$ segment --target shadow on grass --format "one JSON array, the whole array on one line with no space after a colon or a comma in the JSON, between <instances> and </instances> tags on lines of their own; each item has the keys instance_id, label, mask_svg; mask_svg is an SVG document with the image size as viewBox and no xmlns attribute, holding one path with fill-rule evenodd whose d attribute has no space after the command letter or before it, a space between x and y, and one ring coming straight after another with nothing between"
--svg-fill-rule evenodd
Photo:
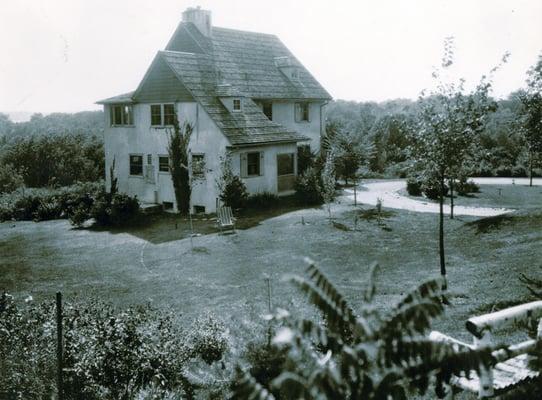
<instances>
[{"instance_id":1,"label":"shadow on grass","mask_svg":"<svg viewBox=\"0 0 542 400\"><path fill-rule=\"evenodd\" d=\"M481 234L500 229L506 222L513 221L514 217L507 214L503 214L494 216L482 218L474 221L468 222L465 225L469 227L475 228L477 234Z\"/></svg>"},{"instance_id":2,"label":"shadow on grass","mask_svg":"<svg viewBox=\"0 0 542 400\"><path fill-rule=\"evenodd\" d=\"M141 214L133 221L121 227L107 227L95 225L82 228L72 228L100 232L107 232L113 234L127 233L154 244L158 244L188 238L192 233L189 218L182 215L163 212L155 214ZM305 208L307 207L300 204L292 195L281 199L278 203L265 209L246 209L233 211L236 219L235 229L244 230L249 229L258 225L263 221L289 212ZM193 234L198 235L207 235L221 232L216 223L216 217L213 213L206 215L196 215L192 216Z\"/></svg>"}]
</instances>

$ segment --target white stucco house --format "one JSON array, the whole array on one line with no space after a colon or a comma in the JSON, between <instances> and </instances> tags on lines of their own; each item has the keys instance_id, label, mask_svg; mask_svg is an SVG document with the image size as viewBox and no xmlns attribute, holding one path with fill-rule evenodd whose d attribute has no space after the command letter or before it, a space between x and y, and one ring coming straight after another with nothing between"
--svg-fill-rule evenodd
<instances>
[{"instance_id":1,"label":"white stucco house","mask_svg":"<svg viewBox=\"0 0 542 400\"><path fill-rule=\"evenodd\" d=\"M228 153L233 172L241 177L249 193L268 192L280 195L292 193L297 169L297 148L308 144L314 152L319 150L321 136L325 128L325 105L332 98L275 35L212 27L210 11L191 7L182 13L182 20L164 50L158 52L139 85L135 91L99 101L104 107L106 121L105 138L106 172L115 159L115 173L120 191L136 196L144 203L155 203L176 209L172 180L169 173L168 139L174 115L178 116L180 125L186 122L192 125L193 131L190 143L190 166L193 185L191 203L193 212L214 212L218 204L219 193L215 182L221 173L220 159Z\"/></svg>"}]
</instances>

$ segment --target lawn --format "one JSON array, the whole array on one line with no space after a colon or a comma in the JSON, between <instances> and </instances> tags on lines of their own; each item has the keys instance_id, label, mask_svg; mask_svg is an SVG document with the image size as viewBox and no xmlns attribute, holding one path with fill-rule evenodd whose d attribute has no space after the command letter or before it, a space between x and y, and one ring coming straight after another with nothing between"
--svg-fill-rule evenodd
<instances>
[{"instance_id":1,"label":"lawn","mask_svg":"<svg viewBox=\"0 0 542 400\"><path fill-rule=\"evenodd\" d=\"M296 312L312 312L291 284L283 282L282 277L289 273L303 273L305 255L313 258L346 296L355 309L361 304L368 268L372 261L379 261L380 269L376 301L379 308L388 310L410 289L427 279L438 276L437 214L388 210L380 223L366 205L355 208L344 202L333 206L334 225L330 223L323 208L300 209L281 214L277 211L244 215L239 222L241 228L235 234L219 235L211 222L200 218L194 222L194 230L202 235L194 238L192 250L187 221L171 215L150 217L149 224L121 231L74 229L67 221L27 222L6 222L0 224L0 289L22 298L32 295L35 300L53 299L55 291L61 290L67 300L77 297L97 297L121 305L149 303L178 312L181 322L207 311L214 313L229 324L232 337L252 338L265 332L265 326L260 317L267 312L267 290L265 275L271 278L273 306L281 306ZM468 217L446 220L446 244L449 287L452 305L444 318L438 321L436 327L461 339L471 341L464 328L464 321L473 313L490 311L496 304L505 301L518 302L528 300L528 292L517 279L520 272L536 276L542 275L542 209L523 205L515 207L526 210L503 217L498 221ZM512 207L514 201L530 198L529 205L542 197L539 189L506 186L501 196L494 196L491 188L482 187L482 193L476 195L477 204Z\"/></svg>"}]
</instances>

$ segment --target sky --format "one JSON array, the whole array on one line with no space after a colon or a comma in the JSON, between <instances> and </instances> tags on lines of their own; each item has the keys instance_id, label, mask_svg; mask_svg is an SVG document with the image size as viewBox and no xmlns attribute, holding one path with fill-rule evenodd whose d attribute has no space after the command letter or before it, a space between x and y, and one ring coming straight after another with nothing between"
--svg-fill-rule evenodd
<instances>
[{"instance_id":1,"label":"sky","mask_svg":"<svg viewBox=\"0 0 542 400\"><path fill-rule=\"evenodd\" d=\"M510 61L494 76L494 96L504 97L524 84L527 69L534 64L542 50L542 0L337 0L331 1L309 0L199 0L17 0L3 3L0 10L0 112L73 112L100 108L95 101L135 89L157 51L163 49L181 19L181 12L188 7L199 6L212 11L212 23L216 26L276 34L336 100L381 101L396 98L417 98L423 88L432 88L431 72L441 59L444 37L455 37L455 60L452 77L463 77L472 85L497 64L505 52L511 52Z\"/></svg>"}]
</instances>

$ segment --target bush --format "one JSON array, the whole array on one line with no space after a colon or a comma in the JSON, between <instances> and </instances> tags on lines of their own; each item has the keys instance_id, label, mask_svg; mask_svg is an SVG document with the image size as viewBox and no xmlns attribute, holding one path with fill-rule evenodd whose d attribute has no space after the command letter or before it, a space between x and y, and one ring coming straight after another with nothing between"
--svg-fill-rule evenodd
<instances>
[{"instance_id":1,"label":"bush","mask_svg":"<svg viewBox=\"0 0 542 400\"><path fill-rule=\"evenodd\" d=\"M220 195L221 200L225 205L235 209L243 208L246 204L248 198L248 194L245 185L238 176L234 175L225 183L222 193Z\"/></svg>"},{"instance_id":2,"label":"bush","mask_svg":"<svg viewBox=\"0 0 542 400\"><path fill-rule=\"evenodd\" d=\"M179 327L172 314L144 306L118 310L109 304L100 302L64 304L64 362L65 366L64 385L66 399L131 399L148 388L156 388L157 394L172 390L191 399L194 388L185 374L189 361L201 357L211 362L227 350L222 324L213 319L210 325L205 317L202 327L197 328L192 333L202 333L203 340L195 345L190 342L191 335ZM0 398L38 399L51 398L55 390L56 357L55 352L56 335L55 320L55 308L53 302L19 305L7 294L0 296L0 368Z\"/></svg>"},{"instance_id":3,"label":"bush","mask_svg":"<svg viewBox=\"0 0 542 400\"><path fill-rule=\"evenodd\" d=\"M458 195L464 196L473 193L478 193L480 190L479 186L473 181L471 179L470 181L465 178L459 178L461 179L456 182L455 189Z\"/></svg>"},{"instance_id":4,"label":"bush","mask_svg":"<svg viewBox=\"0 0 542 400\"><path fill-rule=\"evenodd\" d=\"M310 205L315 205L322 204L324 201L322 193L322 181L320 171L314 167L310 167L296 179L295 187L297 199L303 204Z\"/></svg>"},{"instance_id":5,"label":"bush","mask_svg":"<svg viewBox=\"0 0 542 400\"><path fill-rule=\"evenodd\" d=\"M246 204L247 208L262 209L268 209L277 206L280 201L279 197L272 193L266 192L262 192L249 196Z\"/></svg>"},{"instance_id":6,"label":"bush","mask_svg":"<svg viewBox=\"0 0 542 400\"><path fill-rule=\"evenodd\" d=\"M406 189L409 195L414 196L421 196L422 194L422 182L418 177L412 176L407 179L407 184Z\"/></svg>"},{"instance_id":7,"label":"bush","mask_svg":"<svg viewBox=\"0 0 542 400\"><path fill-rule=\"evenodd\" d=\"M10 164L4 164L3 166L0 162L0 194L5 193L10 193L23 186L24 184L23 178L19 171Z\"/></svg>"},{"instance_id":8,"label":"bush","mask_svg":"<svg viewBox=\"0 0 542 400\"><path fill-rule=\"evenodd\" d=\"M228 348L228 344L226 336L226 329L223 323L215 318L212 314L208 314L196 319L192 325L189 338L190 345L194 353L199 356L208 364L221 360Z\"/></svg>"},{"instance_id":9,"label":"bush","mask_svg":"<svg viewBox=\"0 0 542 400\"><path fill-rule=\"evenodd\" d=\"M249 365L249 372L259 383L266 387L269 387L272 380L278 377L282 371L287 358L287 351L284 350L275 346L268 346L267 343L257 342L249 342L245 350L242 355L242 357ZM273 393L274 395L278 395L280 393Z\"/></svg>"},{"instance_id":10,"label":"bush","mask_svg":"<svg viewBox=\"0 0 542 400\"><path fill-rule=\"evenodd\" d=\"M422 191L425 196L429 199L434 200L438 200L441 191L440 188L440 184L436 178L430 177L432 178L425 179L422 184ZM443 196L447 196L449 189L445 183L444 187L444 191Z\"/></svg>"},{"instance_id":11,"label":"bush","mask_svg":"<svg viewBox=\"0 0 542 400\"><path fill-rule=\"evenodd\" d=\"M297 166L299 175L303 174L307 169L315 165L316 157L315 153L312 152L309 145L298 146L297 153Z\"/></svg>"}]
</instances>

